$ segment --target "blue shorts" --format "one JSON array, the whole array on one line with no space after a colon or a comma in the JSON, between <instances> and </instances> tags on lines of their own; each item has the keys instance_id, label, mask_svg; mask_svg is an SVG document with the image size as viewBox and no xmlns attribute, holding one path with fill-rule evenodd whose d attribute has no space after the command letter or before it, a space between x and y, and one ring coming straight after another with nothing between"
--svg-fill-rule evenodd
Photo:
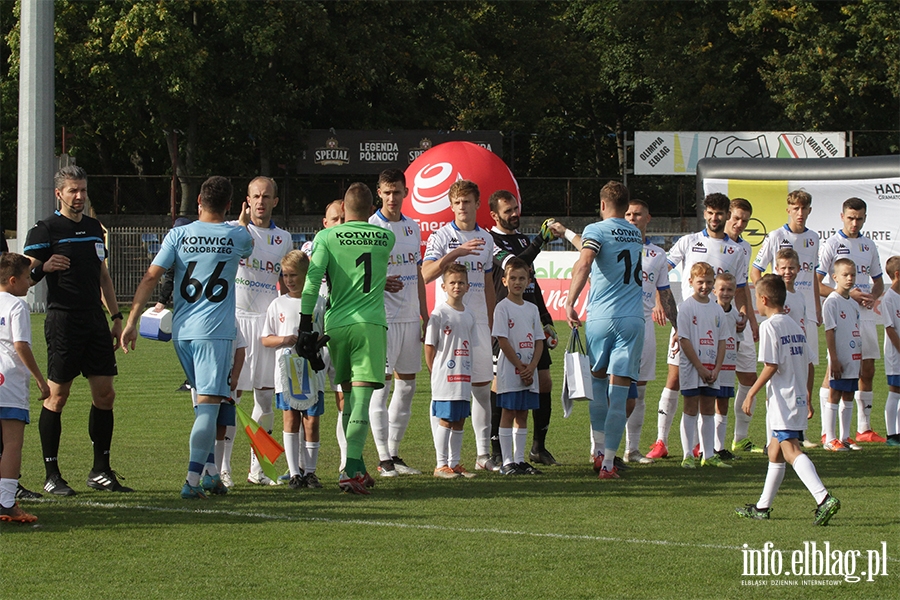
<instances>
[{"instance_id":1,"label":"blue shorts","mask_svg":"<svg viewBox=\"0 0 900 600\"><path fill-rule=\"evenodd\" d=\"M231 397L230 381L234 352L232 340L218 339L214 340L178 340L173 342L178 358L191 385L199 395L216 396L227 398Z\"/></svg>"},{"instance_id":2,"label":"blue shorts","mask_svg":"<svg viewBox=\"0 0 900 600\"><path fill-rule=\"evenodd\" d=\"M318 391L318 401L305 411L299 411L303 415L311 417L319 417L325 414L324 391ZM284 411L293 410L289 403L284 397L284 393L276 393L275 397L276 401L276 408Z\"/></svg>"},{"instance_id":3,"label":"blue shorts","mask_svg":"<svg viewBox=\"0 0 900 600\"><path fill-rule=\"evenodd\" d=\"M702 387L689 389L685 390L681 390L681 395L685 397L693 397L700 396L717 397L718 390L714 388L704 386Z\"/></svg>"},{"instance_id":4,"label":"blue shorts","mask_svg":"<svg viewBox=\"0 0 900 600\"><path fill-rule=\"evenodd\" d=\"M720 387L716 392L715 397L720 398L730 398L734 397L734 387Z\"/></svg>"},{"instance_id":5,"label":"blue shorts","mask_svg":"<svg viewBox=\"0 0 900 600\"><path fill-rule=\"evenodd\" d=\"M509 410L534 410L540 408L540 399L539 394L528 390L519 390L519 391L497 394L497 399L496 403L498 408L503 408Z\"/></svg>"},{"instance_id":6,"label":"blue shorts","mask_svg":"<svg viewBox=\"0 0 900 600\"><path fill-rule=\"evenodd\" d=\"M22 421L26 424L30 424L30 411L26 409L11 407L0 407L0 420L15 420Z\"/></svg>"},{"instance_id":7,"label":"blue shorts","mask_svg":"<svg viewBox=\"0 0 900 600\"><path fill-rule=\"evenodd\" d=\"M643 348L645 325L643 317L624 317L620 318L588 320L585 327L585 336L592 372L604 371L609 375L629 378L636 381L639 376L640 364Z\"/></svg>"},{"instance_id":8,"label":"blue shorts","mask_svg":"<svg viewBox=\"0 0 900 600\"><path fill-rule=\"evenodd\" d=\"M638 392L637 385L635 381L632 381L629 387L629 390L627 398L629 399L634 398L638 398Z\"/></svg>"},{"instance_id":9,"label":"blue shorts","mask_svg":"<svg viewBox=\"0 0 900 600\"><path fill-rule=\"evenodd\" d=\"M795 430L772 430L772 436L776 438L778 441L780 443L790 439L796 439L800 442L804 442L804 435L803 431Z\"/></svg>"},{"instance_id":10,"label":"blue shorts","mask_svg":"<svg viewBox=\"0 0 900 600\"><path fill-rule=\"evenodd\" d=\"M833 379L828 382L831 389L843 392L856 392L858 389L858 379Z\"/></svg>"},{"instance_id":11,"label":"blue shorts","mask_svg":"<svg viewBox=\"0 0 900 600\"><path fill-rule=\"evenodd\" d=\"M471 413L470 400L459 400L457 401L433 401L432 406L432 415L449 422L455 422L469 417Z\"/></svg>"},{"instance_id":12,"label":"blue shorts","mask_svg":"<svg viewBox=\"0 0 900 600\"><path fill-rule=\"evenodd\" d=\"M221 402L219 408L216 421L216 426L236 426L236 411L235 404L231 402ZM197 411L197 405L194 406L195 416Z\"/></svg>"},{"instance_id":13,"label":"blue shorts","mask_svg":"<svg viewBox=\"0 0 900 600\"><path fill-rule=\"evenodd\" d=\"M900 387L900 375L887 375L887 382L889 386Z\"/></svg>"}]
</instances>

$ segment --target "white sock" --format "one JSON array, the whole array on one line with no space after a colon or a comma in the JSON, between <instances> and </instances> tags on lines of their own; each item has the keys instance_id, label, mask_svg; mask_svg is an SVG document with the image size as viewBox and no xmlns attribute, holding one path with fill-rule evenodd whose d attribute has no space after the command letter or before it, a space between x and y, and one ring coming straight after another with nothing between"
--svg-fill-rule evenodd
<instances>
[{"instance_id":1,"label":"white sock","mask_svg":"<svg viewBox=\"0 0 900 600\"><path fill-rule=\"evenodd\" d=\"M597 430L592 430L592 441L593 445L592 450L592 456L598 456L603 454L605 449L605 432Z\"/></svg>"},{"instance_id":2,"label":"white sock","mask_svg":"<svg viewBox=\"0 0 900 600\"><path fill-rule=\"evenodd\" d=\"M298 433L298 448L297 452L298 460L298 467L303 474L307 473L305 462L304 449L306 441L305 430L302 421Z\"/></svg>"},{"instance_id":3,"label":"white sock","mask_svg":"<svg viewBox=\"0 0 900 600\"><path fill-rule=\"evenodd\" d=\"M253 394L254 398L254 407L251 416L264 430L271 434L274 424L274 413L272 410L272 401L274 394L274 389L255 389ZM262 469L260 463L251 448L251 458L250 473L257 476L262 475Z\"/></svg>"},{"instance_id":4,"label":"white sock","mask_svg":"<svg viewBox=\"0 0 900 600\"><path fill-rule=\"evenodd\" d=\"M857 419L858 423L857 428L857 433L863 433L872 429L870 419L872 409L874 393L871 391L858 391L854 394L857 405Z\"/></svg>"},{"instance_id":5,"label":"white sock","mask_svg":"<svg viewBox=\"0 0 900 600\"><path fill-rule=\"evenodd\" d=\"M338 411L337 416L336 433L336 437L340 452L340 471L343 471L346 465L347 455L347 442L343 426L343 418L342 420L343 411Z\"/></svg>"},{"instance_id":6,"label":"white sock","mask_svg":"<svg viewBox=\"0 0 900 600\"><path fill-rule=\"evenodd\" d=\"M695 444L695 436L697 428L698 416L696 415L692 416L682 412L681 426L680 426L682 449L683 447L683 458L693 457L693 448Z\"/></svg>"},{"instance_id":7,"label":"white sock","mask_svg":"<svg viewBox=\"0 0 900 600\"><path fill-rule=\"evenodd\" d=\"M707 415L699 414L700 434L700 449L704 459L710 459L715 453L714 449L715 441L715 415Z\"/></svg>"},{"instance_id":8,"label":"white sock","mask_svg":"<svg viewBox=\"0 0 900 600\"><path fill-rule=\"evenodd\" d=\"M448 465L450 468L454 468L460 463L461 451L463 440L463 429L451 430L450 436L449 449Z\"/></svg>"},{"instance_id":9,"label":"white sock","mask_svg":"<svg viewBox=\"0 0 900 600\"><path fill-rule=\"evenodd\" d=\"M299 441L299 434L295 433L283 432L283 437L285 456L291 476L300 475L301 473L299 466L299 454L300 450Z\"/></svg>"},{"instance_id":10,"label":"white sock","mask_svg":"<svg viewBox=\"0 0 900 600\"><path fill-rule=\"evenodd\" d=\"M501 449L502 460L504 465L510 464L515 462L515 459L513 451L513 429L511 428L499 427L499 441Z\"/></svg>"},{"instance_id":11,"label":"white sock","mask_svg":"<svg viewBox=\"0 0 900 600\"><path fill-rule=\"evenodd\" d=\"M304 473L308 475L316 471L320 445L320 442L314 442L306 441L304 445L304 452L303 461Z\"/></svg>"},{"instance_id":12,"label":"white sock","mask_svg":"<svg viewBox=\"0 0 900 600\"><path fill-rule=\"evenodd\" d=\"M642 426L644 421L645 411L645 401L646 385L637 386L638 393L631 416L627 418L626 427L626 441L625 450L626 454L633 452L637 452L639 444Z\"/></svg>"},{"instance_id":13,"label":"white sock","mask_svg":"<svg viewBox=\"0 0 900 600\"><path fill-rule=\"evenodd\" d=\"M433 437L436 454L436 463L437 468L448 466L448 462L450 449L451 431L450 427L438 426L433 433Z\"/></svg>"},{"instance_id":14,"label":"white sock","mask_svg":"<svg viewBox=\"0 0 900 600\"><path fill-rule=\"evenodd\" d=\"M786 463L779 463L769 462L766 478L763 491L759 499L756 504L757 508L763 510L771 507L785 475L786 469Z\"/></svg>"},{"instance_id":15,"label":"white sock","mask_svg":"<svg viewBox=\"0 0 900 600\"><path fill-rule=\"evenodd\" d=\"M805 454L801 454L794 460L793 469L806 487L813 496L817 504L821 503L827 495L827 490L818 475L814 465L809 457Z\"/></svg>"},{"instance_id":16,"label":"white sock","mask_svg":"<svg viewBox=\"0 0 900 600\"><path fill-rule=\"evenodd\" d=\"M472 386L472 396L473 400L471 408L471 415L472 424L476 439L477 454L481 456L490 454L491 407L490 398L490 385Z\"/></svg>"},{"instance_id":17,"label":"white sock","mask_svg":"<svg viewBox=\"0 0 900 600\"><path fill-rule=\"evenodd\" d=\"M714 447L717 451L725 448L727 432L728 417L727 415L715 414L714 423L715 421L715 436Z\"/></svg>"},{"instance_id":18,"label":"white sock","mask_svg":"<svg viewBox=\"0 0 900 600\"><path fill-rule=\"evenodd\" d=\"M215 448L214 450L216 465L220 473L223 469L223 460L225 448L225 440L219 440L217 439L215 443Z\"/></svg>"},{"instance_id":19,"label":"white sock","mask_svg":"<svg viewBox=\"0 0 900 600\"><path fill-rule=\"evenodd\" d=\"M388 380L383 388L375 390L372 394L369 409L369 420L374 442L380 461L390 460L391 456L389 451L387 442L388 438L388 417L387 402L390 391L391 382Z\"/></svg>"},{"instance_id":20,"label":"white sock","mask_svg":"<svg viewBox=\"0 0 900 600\"><path fill-rule=\"evenodd\" d=\"M826 412L827 404L829 404L830 390L827 388L819 388L820 414L824 416ZM828 440L827 438L828 432L825 427L824 418L822 424L822 429L821 434L826 436L826 443Z\"/></svg>"},{"instance_id":21,"label":"white sock","mask_svg":"<svg viewBox=\"0 0 900 600\"><path fill-rule=\"evenodd\" d=\"M11 508L16 504L15 496L18 486L18 479L4 478L0 478L0 506L7 508Z\"/></svg>"},{"instance_id":22,"label":"white sock","mask_svg":"<svg viewBox=\"0 0 900 600\"><path fill-rule=\"evenodd\" d=\"M888 392L885 408L885 421L886 423L887 435L895 435L899 432L898 427L898 406L900 406L900 394L893 392Z\"/></svg>"},{"instance_id":23,"label":"white sock","mask_svg":"<svg viewBox=\"0 0 900 600\"><path fill-rule=\"evenodd\" d=\"M658 432L657 439L663 441L667 446L669 434L677 409L679 391L664 388L660 396L658 412Z\"/></svg>"},{"instance_id":24,"label":"white sock","mask_svg":"<svg viewBox=\"0 0 900 600\"><path fill-rule=\"evenodd\" d=\"M526 446L528 429L526 428L512 428L514 451L513 449L514 461L518 464L525 462L525 448Z\"/></svg>"},{"instance_id":25,"label":"white sock","mask_svg":"<svg viewBox=\"0 0 900 600\"><path fill-rule=\"evenodd\" d=\"M743 405L750 387L739 384L737 388L736 395L734 401L734 441L740 441L747 438L749 434L749 429L751 418L743 412Z\"/></svg>"},{"instance_id":26,"label":"white sock","mask_svg":"<svg viewBox=\"0 0 900 600\"><path fill-rule=\"evenodd\" d=\"M822 421L825 438L825 443L832 442L835 438L835 426L837 418L838 404L833 404L829 402L826 402L822 414Z\"/></svg>"},{"instance_id":27,"label":"white sock","mask_svg":"<svg viewBox=\"0 0 900 600\"><path fill-rule=\"evenodd\" d=\"M854 402L852 401L845 401L841 400L839 417L840 427L840 438L842 442L848 439L850 435Z\"/></svg>"},{"instance_id":28,"label":"white sock","mask_svg":"<svg viewBox=\"0 0 900 600\"><path fill-rule=\"evenodd\" d=\"M398 379L394 380L394 388L389 407L389 425L388 444L390 456L399 456L399 448L409 424L411 416L411 406L416 390L416 379L409 380Z\"/></svg>"},{"instance_id":29,"label":"white sock","mask_svg":"<svg viewBox=\"0 0 900 600\"><path fill-rule=\"evenodd\" d=\"M222 459L221 465L219 467L221 471L231 472L231 463L235 438L237 429L236 426L226 426L225 437L223 446Z\"/></svg>"}]
</instances>

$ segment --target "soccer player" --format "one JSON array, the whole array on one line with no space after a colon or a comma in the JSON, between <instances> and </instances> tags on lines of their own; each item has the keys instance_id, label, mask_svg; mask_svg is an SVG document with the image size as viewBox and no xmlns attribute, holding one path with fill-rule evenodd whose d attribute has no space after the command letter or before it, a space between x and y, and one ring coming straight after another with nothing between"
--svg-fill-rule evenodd
<instances>
[{"instance_id":1,"label":"soccer player","mask_svg":"<svg viewBox=\"0 0 900 600\"><path fill-rule=\"evenodd\" d=\"M821 304L819 296L816 270L819 260L819 237L817 232L807 228L806 223L812 210L810 194L803 190L794 190L787 195L787 206L788 222L782 227L769 232L758 251L750 273L750 278L754 283L759 280L768 266L775 267L776 254L782 249L792 249L797 253L800 267L795 284L797 290L805 300L807 319L811 326L805 329L809 346L810 370L810 390L814 380L814 369L819 363L819 345L818 328L822 324ZM755 447L748 437L750 420L741 409L748 388L739 385L735 399L735 428L732 452L738 449L751 450ZM813 440L803 439L803 447L817 447Z\"/></svg>"},{"instance_id":2,"label":"soccer player","mask_svg":"<svg viewBox=\"0 0 900 600\"><path fill-rule=\"evenodd\" d=\"M449 479L476 476L460 465L460 459L465 418L471 413L471 408L472 334L475 328L474 320L462 300L469 289L467 266L454 262L446 266L442 274L441 286L447 297L445 302L437 305L431 314L428 323L424 350L426 364L431 374L432 416L440 421L433 431L436 459L435 477Z\"/></svg>"},{"instance_id":3,"label":"soccer player","mask_svg":"<svg viewBox=\"0 0 900 600\"><path fill-rule=\"evenodd\" d=\"M322 277L327 275L330 286L329 306L325 314L325 335L329 337L328 348L335 371L335 378L344 390L349 390L342 419L347 441L347 460L339 479L339 486L345 493L368 494L367 486L375 485L363 462L363 451L369 427L369 404L374 390L383 387L387 346L386 335L387 325L384 298L388 262L396 239L393 232L366 222L372 213L373 201L371 190L364 183L353 183L347 190L343 203L345 223L319 231L314 239L311 260L302 295L298 353L314 365L322 360L318 357L319 335L313 331L313 313L318 297Z\"/></svg>"},{"instance_id":4,"label":"soccer player","mask_svg":"<svg viewBox=\"0 0 900 600\"><path fill-rule=\"evenodd\" d=\"M21 509L16 501L20 475L21 459L25 425L30 422L29 407L29 373L34 377L42 400L50 396L50 389L37 364L31 349L31 331L30 312L27 305L20 297L26 295L31 285L30 270L31 262L26 256L5 252L0 257L0 381L2 385L0 389L0 522L32 523L38 518Z\"/></svg>"},{"instance_id":5,"label":"soccer player","mask_svg":"<svg viewBox=\"0 0 900 600\"><path fill-rule=\"evenodd\" d=\"M742 269L743 253L741 247L734 243L725 232L725 227L730 211L730 200L723 193L711 193L704 198L704 217L707 227L699 232L681 237L668 252L669 270L681 266L682 282L681 295L683 300L693 293L689 283L691 268L696 262L705 262L713 267L715 273L726 272L735 275L738 291L746 286L747 271ZM646 455L653 459L668 457L667 442L670 429L676 412L679 392L679 367L680 361L677 330L672 330L667 358L668 372L666 383L659 400L657 440ZM743 305L743 295L736 296L736 307L744 313L747 309Z\"/></svg>"},{"instance_id":6,"label":"soccer player","mask_svg":"<svg viewBox=\"0 0 900 600\"><path fill-rule=\"evenodd\" d=\"M295 348L299 326L301 297L310 261L306 254L298 250L291 250L281 261L281 274L287 293L276 298L269 306L262 334L262 345L276 350L275 371L274 376L277 408L283 411L284 419L283 439L290 477L289 486L294 489L323 487L316 474L320 443L319 422L324 410L324 389L325 371L310 373L308 390L303 389L303 364L297 366ZM314 313L314 332L323 333L325 299L320 295ZM314 396L315 402L307 408L299 408L308 406L308 395Z\"/></svg>"},{"instance_id":7,"label":"soccer player","mask_svg":"<svg viewBox=\"0 0 900 600\"><path fill-rule=\"evenodd\" d=\"M290 233L276 226L272 220L272 212L279 202L277 186L273 179L266 177L255 177L248 186L247 196L242 208L239 220L229 224L245 226L254 241L252 255L240 263L235 284L236 309L237 325L248 345L246 351L246 361L238 383L238 390L253 390L254 404L251 416L265 431L272 432L274 419L273 405L275 364L273 349L265 348L260 342L268 306L278 295L278 286L280 279L280 261L293 247ZM251 449L251 464L247 479L248 483L260 485L273 485L277 483L264 474L255 454ZM228 456L230 464L230 450Z\"/></svg>"},{"instance_id":8,"label":"soccer player","mask_svg":"<svg viewBox=\"0 0 900 600\"><path fill-rule=\"evenodd\" d=\"M559 464L545 446L552 411L550 366L552 362L549 351L557 345L558 339L552 317L546 307L539 284L534 276L533 262L545 243L553 239L556 235L549 227L553 219L547 219L541 229L542 233L531 238L518 232L520 216L520 204L510 191L500 190L493 193L489 199L490 213L495 223L490 232L494 242L493 269L498 272L503 272L506 264L513 256L523 260L529 267L531 280L524 293L525 300L537 307L546 339L537 372L540 406L532 412L534 424L533 441L529 454L530 461L548 465ZM491 432L492 458L495 463L500 452L499 435L501 412L496 405L496 393L492 391L492 428ZM500 278L494 278L495 294L498 304L507 295L507 288L501 283ZM499 356L500 349L496 344L494 350L495 361Z\"/></svg>"},{"instance_id":9,"label":"soccer player","mask_svg":"<svg viewBox=\"0 0 900 600\"><path fill-rule=\"evenodd\" d=\"M889 388L885 408L885 417L887 433L887 444L891 446L900 446L900 414L898 414L898 405L900 405L900 332L900 286L900 256L893 256L886 262L886 270L891 280L891 285L882 299L881 310L884 319L885 331L884 349L885 361L885 369Z\"/></svg>"},{"instance_id":10,"label":"soccer player","mask_svg":"<svg viewBox=\"0 0 900 600\"><path fill-rule=\"evenodd\" d=\"M496 379L497 405L502 410L499 431L502 459L501 474L542 474L525 461L525 444L527 440L527 427L528 411L539 405L538 384L536 373L541 358L544 342L544 331L537 308L533 303L526 302L523 296L532 278L531 269L528 264L517 257L506 262L502 282L509 292L495 307L492 333L499 343L501 354L498 358Z\"/></svg>"},{"instance_id":11,"label":"soccer player","mask_svg":"<svg viewBox=\"0 0 900 600\"><path fill-rule=\"evenodd\" d=\"M714 447L715 453L721 460L731 460L736 457L726 448L728 410L730 401L734 396L734 388L736 377L735 369L740 359L740 348L744 345L754 348L750 332L745 330L741 335L737 331L738 324L745 323L745 318L735 307L733 301L736 289L735 278L730 272L716 275L713 291L717 303L722 309L725 315L724 327L725 331L725 357L717 379L718 388L715 397L715 437ZM753 374L755 378L755 368Z\"/></svg>"},{"instance_id":12,"label":"soccer player","mask_svg":"<svg viewBox=\"0 0 900 600\"><path fill-rule=\"evenodd\" d=\"M585 332L591 364L593 399L589 405L594 444L592 459L599 468L599 479L619 478L613 462L624 432L626 420L626 405L629 387L638 378L644 333L641 256L643 239L639 229L624 219L629 203L629 190L620 182L610 181L600 191L600 213L602 221L590 225L582 232L582 246L579 259L574 268L566 305L567 320L571 327L580 327L581 323L574 305L587 282L589 273L591 283L588 301L588 317Z\"/></svg>"},{"instance_id":13,"label":"soccer player","mask_svg":"<svg viewBox=\"0 0 900 600\"><path fill-rule=\"evenodd\" d=\"M685 299L679 309L677 328L680 348L679 383L684 402L681 424L681 436L683 451L682 468L696 468L693 453L699 417L701 465L730 468L714 451L715 426L714 422L715 400L718 388L717 380L724 361L726 340L725 315L721 307L708 299L715 282L714 270L708 263L698 262L691 266L689 281L693 294Z\"/></svg>"},{"instance_id":14,"label":"soccer player","mask_svg":"<svg viewBox=\"0 0 900 600\"><path fill-rule=\"evenodd\" d=\"M386 290L384 298L388 325L388 359L385 371L385 386L373 392L369 416L374 440L379 456L378 470L381 476L390 477L421 474L419 470L409 467L399 456L399 446L406 432L411 415L411 407L416 388L416 374L421 371L422 344L428 320L425 284L421 269L421 232L417 222L402 214L403 200L408 192L404 173L397 169L387 169L379 175L377 193L383 205L369 219L369 223L393 231L396 240L388 266L388 276L396 276L403 284L403 288L394 294ZM394 390L388 407L392 373L394 378Z\"/></svg>"},{"instance_id":15,"label":"soccer player","mask_svg":"<svg viewBox=\"0 0 900 600\"><path fill-rule=\"evenodd\" d=\"M625 218L639 229L644 240L641 263L642 267L642 289L643 313L645 321L644 342L637 385L630 390L626 410L628 417L626 428L626 442L624 462L652 463L653 459L641 454L638 447L644 418L646 383L655 379L656 366L656 337L654 329L654 323L662 326L669 322L677 324L677 307L670 286L665 251L658 246L650 243L646 237L646 230L651 218L649 206L644 200L631 199ZM563 230L567 233L571 230Z\"/></svg>"},{"instance_id":16,"label":"soccer player","mask_svg":"<svg viewBox=\"0 0 900 600\"><path fill-rule=\"evenodd\" d=\"M491 426L490 389L492 378L492 359L491 330L495 299L495 290L493 282L493 238L476 224L477 210L480 203L480 193L477 185L471 181L461 180L452 183L448 193L454 220L429 236L423 261L422 272L426 283L436 280L448 265L456 261L468 268L470 290L464 297L464 303L475 319L476 326L472 341L472 361L473 365L472 382L472 420L477 449L476 470L498 471L500 466L494 463L490 455L490 430ZM444 298L436 298L436 303L442 302Z\"/></svg>"},{"instance_id":17,"label":"soccer player","mask_svg":"<svg viewBox=\"0 0 900 600\"><path fill-rule=\"evenodd\" d=\"M129 318L121 337L123 350L134 349L137 336L137 323L143 308L164 272L174 264L178 292L175 297L172 338L178 358L198 396L196 414L190 438L190 457L187 476L181 491L183 499L206 499L206 492L200 484L201 473L214 449L220 404L231 397L230 376L234 353L234 340L236 335L235 310L235 280L239 262L252 254L253 241L246 229L225 223L225 215L231 204L233 190L227 178L213 175L202 184L198 200L199 219L191 224L170 230L135 293ZM213 464L210 472L214 488L219 488L220 476Z\"/></svg>"},{"instance_id":18,"label":"soccer player","mask_svg":"<svg viewBox=\"0 0 900 600\"><path fill-rule=\"evenodd\" d=\"M860 310L856 301L851 298L851 292L855 287L857 267L850 258L840 258L834 261L831 279L836 287L825 300L822 307L828 353L829 379L830 393L822 417L825 436L824 449L831 451L861 450L860 446L850 439L850 428L852 419L853 395L857 388L862 359ZM836 440L834 423L839 409L840 413L839 419L840 437Z\"/></svg>"},{"instance_id":19,"label":"soccer player","mask_svg":"<svg viewBox=\"0 0 900 600\"><path fill-rule=\"evenodd\" d=\"M86 484L93 489L131 493L131 488L122 485L110 465L110 453L114 422L113 409L115 394L113 379L117 372L115 351L118 347L122 323L113 283L106 265L107 249L104 242L104 231L100 222L84 214L87 197L87 174L81 167L67 165L55 174L55 194L60 206L54 215L37 223L27 234L24 251L32 263L32 279L35 284L46 276L48 291L48 309L44 327L48 351L47 378L51 393L44 401L38 424L46 473L45 490L53 495L72 496L76 493L61 476L58 459L62 427L61 414L67 402L74 379L80 373L88 379L92 399L88 427L93 446L94 461ZM111 317L111 331L102 310L104 303Z\"/></svg>"},{"instance_id":20,"label":"soccer player","mask_svg":"<svg viewBox=\"0 0 900 600\"><path fill-rule=\"evenodd\" d=\"M752 398L765 386L767 418L773 434L768 442L768 468L763 492L757 502L735 510L740 517L762 520L770 518L772 503L785 475L785 462L789 462L817 503L813 524L825 526L840 508L840 501L829 494L818 475L812 461L801 451L800 444L813 410L806 393L807 356L808 344L800 327L782 312L785 295L785 285L778 276L769 274L759 279L756 284L757 308L767 319L760 326L759 357L764 366L756 382L749 390L742 409L749 414L753 406Z\"/></svg>"},{"instance_id":21,"label":"soccer player","mask_svg":"<svg viewBox=\"0 0 900 600\"><path fill-rule=\"evenodd\" d=\"M855 287L850 291L850 297L859 305L862 348L862 361L860 367L858 388L855 394L857 406L857 433L855 442L885 443L885 439L872 430L870 421L873 399L873 383L876 359L880 357L876 331L874 307L884 290L882 271L877 247L873 241L860 233L866 220L866 203L860 198L850 198L842 204L842 229L821 244L816 275L821 296L828 296L832 291L833 280L828 276L836 260L843 257L851 259L857 267ZM827 395L828 390L821 390L820 401L824 391Z\"/></svg>"}]
</instances>

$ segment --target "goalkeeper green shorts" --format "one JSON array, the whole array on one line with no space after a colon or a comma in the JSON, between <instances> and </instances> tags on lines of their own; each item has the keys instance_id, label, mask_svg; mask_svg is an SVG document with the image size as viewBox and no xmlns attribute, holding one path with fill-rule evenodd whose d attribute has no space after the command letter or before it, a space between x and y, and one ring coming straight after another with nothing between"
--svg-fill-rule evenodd
<instances>
[{"instance_id":1,"label":"goalkeeper green shorts","mask_svg":"<svg viewBox=\"0 0 900 600\"><path fill-rule=\"evenodd\" d=\"M327 345L335 373L335 382L342 384L346 382L366 382L375 384L375 388L383 388L387 342L387 329L379 324L360 323L330 329L326 332L330 339Z\"/></svg>"}]
</instances>

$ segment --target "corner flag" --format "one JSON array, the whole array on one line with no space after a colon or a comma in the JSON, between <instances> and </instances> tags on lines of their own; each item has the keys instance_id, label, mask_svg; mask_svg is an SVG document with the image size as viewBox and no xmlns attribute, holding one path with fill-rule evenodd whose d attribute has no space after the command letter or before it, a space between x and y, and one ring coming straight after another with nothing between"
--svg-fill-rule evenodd
<instances>
[{"instance_id":1,"label":"corner flag","mask_svg":"<svg viewBox=\"0 0 900 600\"><path fill-rule=\"evenodd\" d=\"M239 404L235 404L237 416L248 437L251 446L265 474L273 481L277 481L278 475L274 463L284 451L283 446L279 443L241 408Z\"/></svg>"}]
</instances>

